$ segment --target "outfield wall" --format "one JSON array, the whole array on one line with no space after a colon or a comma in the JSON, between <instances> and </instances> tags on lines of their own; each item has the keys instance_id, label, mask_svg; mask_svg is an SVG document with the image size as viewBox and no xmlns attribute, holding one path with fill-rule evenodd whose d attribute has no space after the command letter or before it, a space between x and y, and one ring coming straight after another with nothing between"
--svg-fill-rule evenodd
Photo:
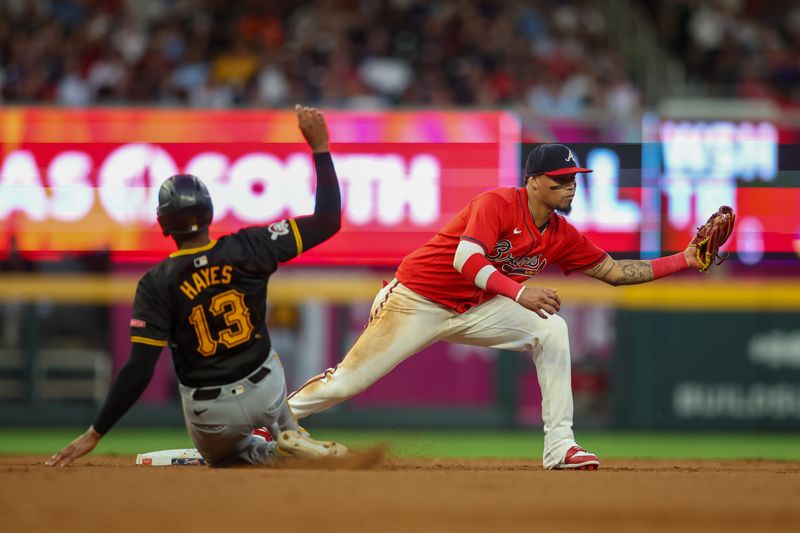
<instances>
[{"instance_id":1,"label":"outfield wall","mask_svg":"<svg viewBox=\"0 0 800 533\"><path fill-rule=\"evenodd\" d=\"M797 328L800 311L800 282L797 278L749 279L687 273L643 286L614 288L584 277L543 276L535 282L558 290L564 303L561 313L570 326L577 424L600 428L692 428L783 429L800 427L800 345ZM319 424L355 426L448 426L537 427L541 423L540 396L533 363L523 354L439 343L414 356L357 398L315 419ZM270 332L284 363L291 388L323 369L335 365L363 328L374 292L391 273L287 271L276 275L270 293ZM106 314L111 376L124 364L128 351L129 303L135 290L136 276L20 275L4 278L0 291L4 313L12 301L27 301L28 312L39 317L26 325L31 338L23 345L31 362L72 340L61 331L54 331L44 309L58 301L55 317L86 316L86 310L99 309ZM6 423L63 422L83 423L101 397L85 387L80 398L43 397L42 380L49 369L35 366L22 372L0 368L0 378L22 377L27 386L21 398L7 398L0 416ZM175 423L177 394L169 354L163 353L150 387L142 399L136 423ZM58 376L47 376L51 387L59 384ZM87 363L71 372L87 373ZM65 356L74 357L74 351L64 350ZM50 362L51 375L58 362Z\"/></svg>"}]
</instances>

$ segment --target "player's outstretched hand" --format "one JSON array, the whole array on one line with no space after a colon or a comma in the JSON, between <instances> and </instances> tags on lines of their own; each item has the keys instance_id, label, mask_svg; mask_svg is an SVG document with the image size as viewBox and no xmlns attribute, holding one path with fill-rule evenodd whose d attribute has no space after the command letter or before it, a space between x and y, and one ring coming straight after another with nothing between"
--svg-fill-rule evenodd
<instances>
[{"instance_id":1,"label":"player's outstretched hand","mask_svg":"<svg viewBox=\"0 0 800 533\"><path fill-rule=\"evenodd\" d=\"M77 438L59 452L51 457L45 464L49 466L58 466L62 467L68 465L78 458L92 451L102 437L92 426L86 432Z\"/></svg>"},{"instance_id":2,"label":"player's outstretched hand","mask_svg":"<svg viewBox=\"0 0 800 533\"><path fill-rule=\"evenodd\" d=\"M688 264L689 268L701 270L702 266L697 258L698 254L698 250L696 246L691 243L684 251L684 256Z\"/></svg>"},{"instance_id":3,"label":"player's outstretched hand","mask_svg":"<svg viewBox=\"0 0 800 533\"><path fill-rule=\"evenodd\" d=\"M324 116L320 111L312 107L304 107L297 104L295 108L298 120L298 125L306 141L314 153L329 152L329 135Z\"/></svg>"},{"instance_id":4,"label":"player's outstretched hand","mask_svg":"<svg viewBox=\"0 0 800 533\"><path fill-rule=\"evenodd\" d=\"M560 299L555 290L538 287L526 286L525 287L517 302L524 307L534 312L542 318L547 319L547 314L553 315L560 310Z\"/></svg>"}]
</instances>

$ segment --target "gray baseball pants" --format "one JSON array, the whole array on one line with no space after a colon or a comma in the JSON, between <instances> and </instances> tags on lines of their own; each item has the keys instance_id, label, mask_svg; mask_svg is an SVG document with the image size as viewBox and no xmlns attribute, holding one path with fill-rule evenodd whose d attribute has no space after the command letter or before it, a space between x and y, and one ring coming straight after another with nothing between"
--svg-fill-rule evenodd
<instances>
[{"instance_id":1,"label":"gray baseball pants","mask_svg":"<svg viewBox=\"0 0 800 533\"><path fill-rule=\"evenodd\" d=\"M267 442L251 434L254 427L267 427L274 436L279 435L281 430L299 430L298 423L292 414L286 401L286 384L282 365L276 353L272 351L262 366L246 378L218 387L195 388L179 385L184 417L188 433L203 458L212 466L230 466L240 464L253 464L268 463L277 457L275 441Z\"/></svg>"}]
</instances>

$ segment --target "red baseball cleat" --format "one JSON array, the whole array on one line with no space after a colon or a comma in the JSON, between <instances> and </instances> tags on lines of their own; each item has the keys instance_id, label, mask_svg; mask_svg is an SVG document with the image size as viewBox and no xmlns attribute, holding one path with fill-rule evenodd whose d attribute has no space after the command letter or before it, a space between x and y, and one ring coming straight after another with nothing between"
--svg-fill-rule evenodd
<instances>
[{"instance_id":1,"label":"red baseball cleat","mask_svg":"<svg viewBox=\"0 0 800 533\"><path fill-rule=\"evenodd\" d=\"M274 440L268 428L264 427L260 427L252 429L252 435L264 438L268 442L272 441Z\"/></svg>"},{"instance_id":2,"label":"red baseball cleat","mask_svg":"<svg viewBox=\"0 0 800 533\"><path fill-rule=\"evenodd\" d=\"M567 452L564 459L553 469L591 470L597 470L599 467L599 460L597 456L584 450L584 449L577 445L570 448Z\"/></svg>"}]
</instances>

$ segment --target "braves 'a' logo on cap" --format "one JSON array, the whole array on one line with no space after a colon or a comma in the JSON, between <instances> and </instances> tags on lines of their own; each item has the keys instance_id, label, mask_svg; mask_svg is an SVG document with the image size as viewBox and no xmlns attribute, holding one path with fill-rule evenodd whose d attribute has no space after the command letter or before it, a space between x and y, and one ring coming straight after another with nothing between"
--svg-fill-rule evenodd
<instances>
[{"instance_id":1,"label":"braves 'a' logo on cap","mask_svg":"<svg viewBox=\"0 0 800 533\"><path fill-rule=\"evenodd\" d=\"M568 162L572 159L573 163L575 162L573 154L569 148L567 148L568 157L564 160Z\"/></svg>"}]
</instances>

